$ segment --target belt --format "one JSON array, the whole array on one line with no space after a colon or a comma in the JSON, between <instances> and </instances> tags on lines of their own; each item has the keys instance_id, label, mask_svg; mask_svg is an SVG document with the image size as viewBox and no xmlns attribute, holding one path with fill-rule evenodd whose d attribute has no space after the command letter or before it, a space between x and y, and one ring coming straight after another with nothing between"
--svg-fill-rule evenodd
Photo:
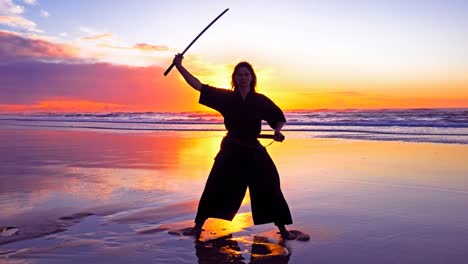
<instances>
[{"instance_id":1,"label":"belt","mask_svg":"<svg viewBox=\"0 0 468 264\"><path fill-rule=\"evenodd\" d=\"M257 139L251 141L249 140L241 139L228 135L226 135L223 140L224 141L235 144L235 145L251 149L260 149L264 148Z\"/></svg>"}]
</instances>

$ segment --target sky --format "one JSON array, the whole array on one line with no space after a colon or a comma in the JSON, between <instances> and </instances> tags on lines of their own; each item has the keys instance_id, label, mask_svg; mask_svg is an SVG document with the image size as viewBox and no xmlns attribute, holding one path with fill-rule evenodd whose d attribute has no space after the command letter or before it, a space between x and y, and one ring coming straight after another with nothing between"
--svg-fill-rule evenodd
<instances>
[{"instance_id":1,"label":"sky","mask_svg":"<svg viewBox=\"0 0 468 264\"><path fill-rule=\"evenodd\" d=\"M172 61L174 54L181 52L222 10L229 9L191 48L185 55L184 66L203 82L219 88L229 88L233 68L239 61L248 61L254 66L258 79L258 91L268 96L284 110L416 108L468 108L468 1L459 0L393 1L368 0L276 1L226 1L98 0L63 1L49 0L0 0L0 112L77 112L153 111L164 112L208 111L207 107L198 104L198 92L190 88L174 68L166 78L163 73Z\"/></svg>"}]
</instances>

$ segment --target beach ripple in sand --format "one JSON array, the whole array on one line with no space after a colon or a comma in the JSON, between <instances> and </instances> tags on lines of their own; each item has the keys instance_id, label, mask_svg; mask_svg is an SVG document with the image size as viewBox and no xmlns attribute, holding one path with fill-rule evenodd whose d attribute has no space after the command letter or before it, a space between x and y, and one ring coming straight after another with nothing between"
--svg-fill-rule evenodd
<instances>
[{"instance_id":1,"label":"beach ripple in sand","mask_svg":"<svg viewBox=\"0 0 468 264\"><path fill-rule=\"evenodd\" d=\"M69 227L79 222L86 217L93 215L93 213L77 213L70 215L61 217L54 221L49 220L35 223L33 221L28 225L20 227L0 227L0 245L25 240L46 236L48 235L65 231Z\"/></svg>"},{"instance_id":2,"label":"beach ripple in sand","mask_svg":"<svg viewBox=\"0 0 468 264\"><path fill-rule=\"evenodd\" d=\"M6 237L14 235L19 231L19 228L15 227L0 227L0 237Z\"/></svg>"}]
</instances>

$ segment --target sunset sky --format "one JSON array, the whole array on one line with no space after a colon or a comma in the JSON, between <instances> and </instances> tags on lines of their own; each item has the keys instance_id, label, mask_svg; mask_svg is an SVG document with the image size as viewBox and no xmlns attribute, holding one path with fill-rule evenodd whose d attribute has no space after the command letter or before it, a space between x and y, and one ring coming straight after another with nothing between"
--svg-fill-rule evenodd
<instances>
[{"instance_id":1,"label":"sunset sky","mask_svg":"<svg viewBox=\"0 0 468 264\"><path fill-rule=\"evenodd\" d=\"M97 0L63 1L49 0L0 0L0 112L73 111L105 112L116 111L204 111L209 109L198 104L198 92L188 87L175 69L166 78L162 74L170 64L175 53L182 51L198 33L226 8L231 9L203 35L185 55L184 65L203 82L214 86L228 88L233 66L244 59L253 64L258 76L258 91L267 95L285 110L368 108L435 108L468 107L468 0L382 1L377 0L267 1L245 1Z\"/></svg>"}]
</instances>

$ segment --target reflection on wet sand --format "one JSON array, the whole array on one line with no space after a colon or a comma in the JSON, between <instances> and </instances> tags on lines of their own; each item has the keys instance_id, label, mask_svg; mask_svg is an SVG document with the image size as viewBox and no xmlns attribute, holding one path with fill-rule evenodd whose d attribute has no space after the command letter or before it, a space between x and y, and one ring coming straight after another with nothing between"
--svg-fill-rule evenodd
<instances>
[{"instance_id":1,"label":"reflection on wet sand","mask_svg":"<svg viewBox=\"0 0 468 264\"><path fill-rule=\"evenodd\" d=\"M195 242L196 254L200 264L217 263L243 263L244 258L242 255L241 249L236 241L231 240L232 235L227 235L229 236L222 237L212 240L203 242L199 241Z\"/></svg>"},{"instance_id":2,"label":"reflection on wet sand","mask_svg":"<svg viewBox=\"0 0 468 264\"><path fill-rule=\"evenodd\" d=\"M172 194L176 202L179 194L185 195L198 196L198 192L190 193L185 192L189 187L200 192L216 152L219 148L220 135L206 135L202 138L187 137L182 133L142 133L137 134L119 133L99 133L91 131L10 130L1 130L0 135L0 169L0 207L2 211L0 218L9 218L31 210L50 209L61 207L81 209L90 205L99 206L123 200L143 201L145 203L164 198L164 194Z\"/></svg>"},{"instance_id":3,"label":"reflection on wet sand","mask_svg":"<svg viewBox=\"0 0 468 264\"><path fill-rule=\"evenodd\" d=\"M288 263L291 251L286 248L286 243L277 233L274 228L262 233L261 235L254 235L252 240L253 226L252 216L251 212L237 214L232 221L210 218L205 223L200 237L195 243L196 254L199 263L203 263L208 264L217 263ZM190 229L193 221L184 221L182 222L159 225L144 229L138 232L142 234L151 234L163 231L167 231L168 234L181 237L184 236L184 231Z\"/></svg>"},{"instance_id":4,"label":"reflection on wet sand","mask_svg":"<svg viewBox=\"0 0 468 264\"><path fill-rule=\"evenodd\" d=\"M286 142L272 144L268 149L280 172L283 191L291 207L295 224L291 227L313 235L311 242L288 241L283 245L273 225L253 226L248 206L248 194L237 218L232 222L207 222L200 241L194 250L193 239L171 230L192 227L196 207L223 134L202 132L108 133L88 131L57 131L9 130L0 132L0 225L2 229L0 257L38 264L47 263L94 263L102 260L106 263L197 263L207 263L214 258L220 263L263 263L277 250L294 250L290 261L294 263L346 263L354 256L359 263L465 263L467 258L466 243L468 216L465 209L468 199L467 163L468 149L466 145L318 139L287 135ZM287 263L290 257L277 257L272 263ZM396 258L395 252L406 252Z\"/></svg>"},{"instance_id":5,"label":"reflection on wet sand","mask_svg":"<svg viewBox=\"0 0 468 264\"><path fill-rule=\"evenodd\" d=\"M204 229L199 240L195 243L196 254L200 263L288 263L290 254L284 245L283 241L276 239L275 235L265 236L254 236L252 241L252 236L245 236L233 237L233 234L238 235L243 231L253 226L252 215L250 211L246 213L238 213L232 221L228 221L217 219L209 219L205 222Z\"/></svg>"},{"instance_id":6,"label":"reflection on wet sand","mask_svg":"<svg viewBox=\"0 0 468 264\"><path fill-rule=\"evenodd\" d=\"M290 255L289 251L284 246L270 242L268 238L266 237L255 236L253 242L243 241L245 243L250 245L250 250L248 249L242 250L238 242L240 240L233 239L232 235L228 235L207 241L197 241L195 244L196 254L198 258L198 263L202 264L223 263L232 263L243 264L247 263L254 264L266 263L285 264L289 262Z\"/></svg>"},{"instance_id":7,"label":"reflection on wet sand","mask_svg":"<svg viewBox=\"0 0 468 264\"><path fill-rule=\"evenodd\" d=\"M253 226L252 215L250 211L245 213L238 213L232 221L228 221L219 219L209 218L205 223L203 227L204 231L201 234L200 240L207 241L215 239L219 237L224 236L242 231L249 227Z\"/></svg>"}]
</instances>

